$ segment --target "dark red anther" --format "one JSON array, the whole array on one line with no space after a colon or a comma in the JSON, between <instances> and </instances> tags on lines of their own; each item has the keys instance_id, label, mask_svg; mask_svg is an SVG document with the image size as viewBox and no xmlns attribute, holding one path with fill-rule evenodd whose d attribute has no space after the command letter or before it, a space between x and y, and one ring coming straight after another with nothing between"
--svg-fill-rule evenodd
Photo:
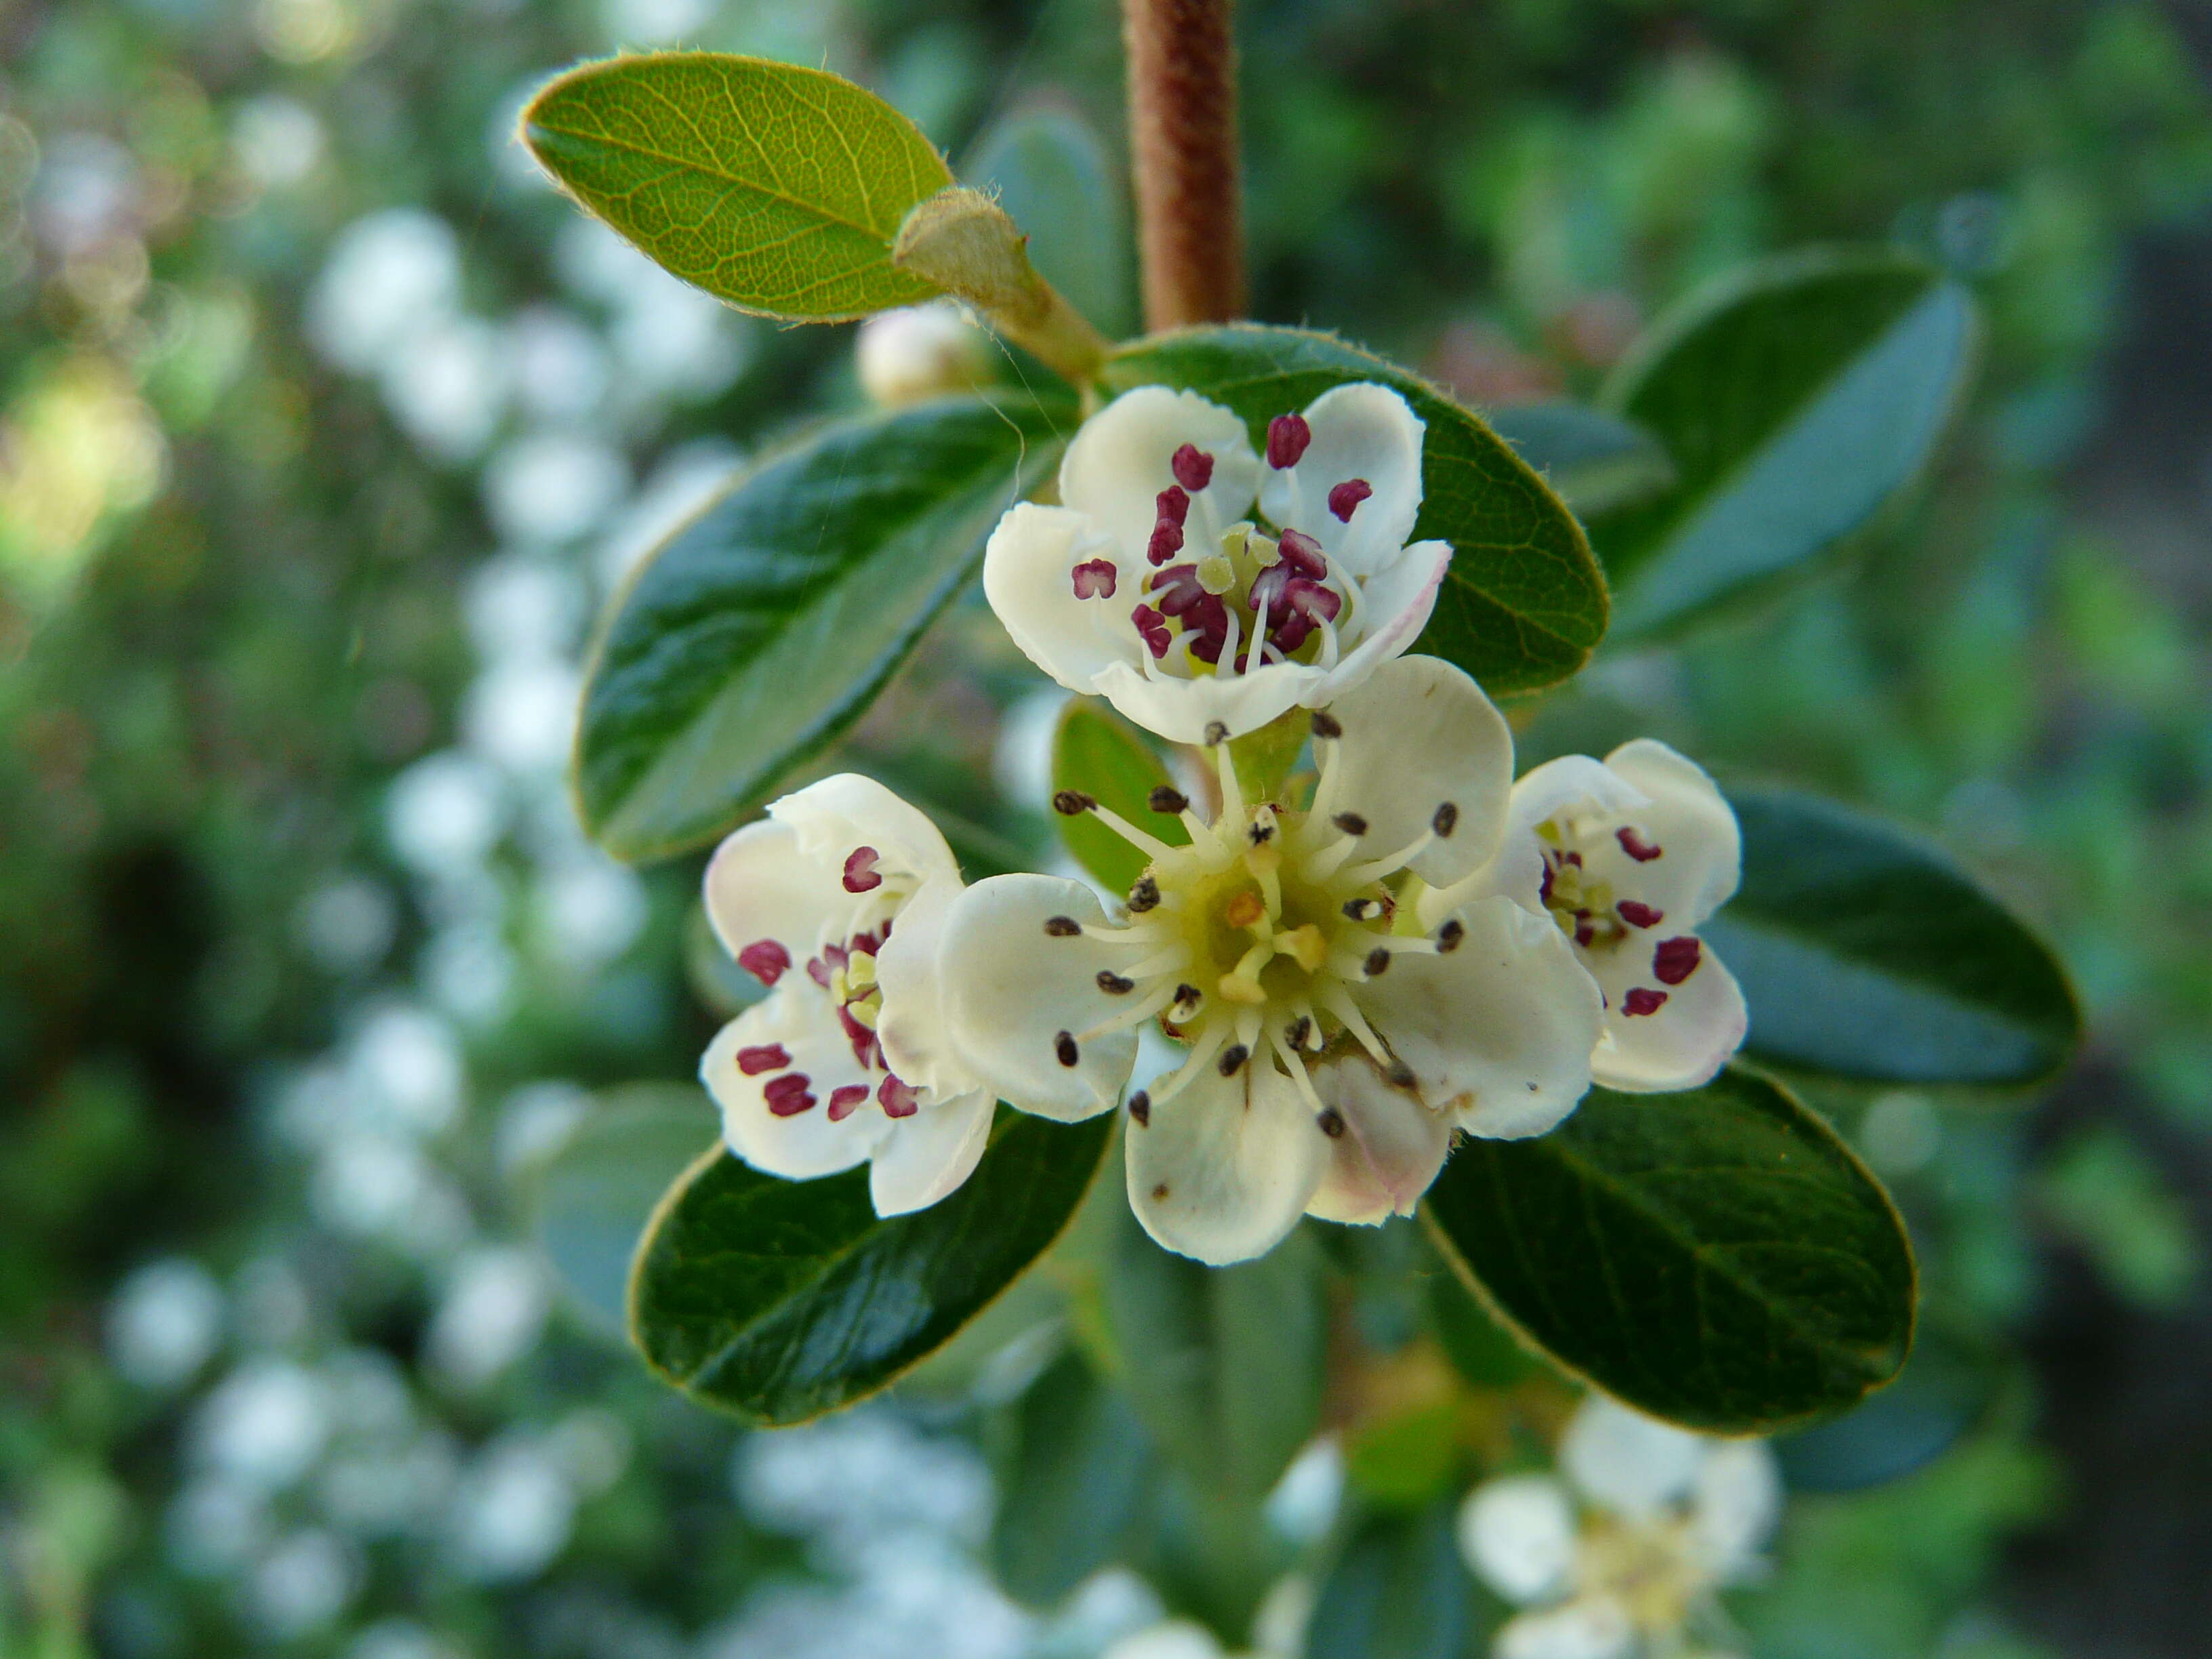
<instances>
[{"instance_id":1,"label":"dark red anther","mask_svg":"<svg viewBox=\"0 0 2212 1659\"><path fill-rule=\"evenodd\" d=\"M1178 484L1191 491L1203 490L1209 485L1214 468L1214 457L1187 442L1176 451L1171 459L1171 470Z\"/></svg>"},{"instance_id":2,"label":"dark red anther","mask_svg":"<svg viewBox=\"0 0 2212 1659\"><path fill-rule=\"evenodd\" d=\"M1226 608L1219 596L1203 592L1185 615L1185 625L1193 659L1210 664L1218 664L1227 642L1228 619Z\"/></svg>"},{"instance_id":3,"label":"dark red anther","mask_svg":"<svg viewBox=\"0 0 2212 1659\"><path fill-rule=\"evenodd\" d=\"M1185 539L1182 524L1163 515L1157 520L1148 544L1147 553L1148 562L1156 566L1166 563L1181 550Z\"/></svg>"},{"instance_id":4,"label":"dark red anther","mask_svg":"<svg viewBox=\"0 0 2212 1659\"><path fill-rule=\"evenodd\" d=\"M1632 899L1623 899L1615 907L1621 919L1635 927L1649 929L1663 920L1663 912L1641 902Z\"/></svg>"},{"instance_id":5,"label":"dark red anther","mask_svg":"<svg viewBox=\"0 0 2212 1659\"><path fill-rule=\"evenodd\" d=\"M1311 441L1310 426L1300 414L1288 413L1274 417L1269 423L1267 437L1267 459L1271 468L1282 470L1295 466L1306 451Z\"/></svg>"},{"instance_id":6,"label":"dark red anther","mask_svg":"<svg viewBox=\"0 0 2212 1659\"><path fill-rule=\"evenodd\" d=\"M1116 590L1118 569L1109 560L1099 558L1077 564L1072 570L1073 592L1076 599L1111 598Z\"/></svg>"},{"instance_id":7,"label":"dark red anther","mask_svg":"<svg viewBox=\"0 0 2212 1659\"><path fill-rule=\"evenodd\" d=\"M773 939L763 939L746 945L736 956L741 968L752 974L764 985L773 987L792 964L792 958L785 946Z\"/></svg>"},{"instance_id":8,"label":"dark red anther","mask_svg":"<svg viewBox=\"0 0 2212 1659\"><path fill-rule=\"evenodd\" d=\"M870 891L881 886L884 878L876 867L880 854L872 847L863 846L854 848L843 863L842 884L847 892L856 894Z\"/></svg>"},{"instance_id":9,"label":"dark red anther","mask_svg":"<svg viewBox=\"0 0 2212 1659\"><path fill-rule=\"evenodd\" d=\"M1682 936L1662 941L1654 950L1653 971L1662 984L1677 987L1692 975L1700 964L1702 951L1700 941L1693 936Z\"/></svg>"},{"instance_id":10,"label":"dark red anther","mask_svg":"<svg viewBox=\"0 0 2212 1659\"><path fill-rule=\"evenodd\" d=\"M1329 491L1327 500L1329 510L1340 521L1348 523L1358 506L1373 494L1371 486L1364 479L1353 478L1339 483Z\"/></svg>"},{"instance_id":11,"label":"dark red anther","mask_svg":"<svg viewBox=\"0 0 2212 1659\"><path fill-rule=\"evenodd\" d=\"M792 1062L788 1051L780 1043L740 1047L734 1056L739 1071L747 1077L787 1068Z\"/></svg>"},{"instance_id":12,"label":"dark red anther","mask_svg":"<svg viewBox=\"0 0 2212 1659\"><path fill-rule=\"evenodd\" d=\"M810 1080L805 1073L788 1073L770 1080L763 1089L769 1112L779 1117L794 1116L813 1107L817 1103L816 1096L808 1091Z\"/></svg>"},{"instance_id":13,"label":"dark red anther","mask_svg":"<svg viewBox=\"0 0 2212 1659\"><path fill-rule=\"evenodd\" d=\"M1556 865L1547 857L1540 886L1540 902L1548 906L1553 894L1557 869Z\"/></svg>"},{"instance_id":14,"label":"dark red anther","mask_svg":"<svg viewBox=\"0 0 2212 1659\"><path fill-rule=\"evenodd\" d=\"M1182 617L1194 608L1206 596L1194 565L1182 563L1156 573L1149 581L1160 612L1170 617Z\"/></svg>"},{"instance_id":15,"label":"dark red anther","mask_svg":"<svg viewBox=\"0 0 2212 1659\"><path fill-rule=\"evenodd\" d=\"M1156 519L1181 527L1186 524L1189 504L1189 495L1180 485L1171 485L1160 492L1156 498Z\"/></svg>"},{"instance_id":16,"label":"dark red anther","mask_svg":"<svg viewBox=\"0 0 2212 1659\"><path fill-rule=\"evenodd\" d=\"M1631 988L1626 994L1623 1004L1624 1015L1631 1017L1648 1016L1655 1013L1668 1001L1668 994L1646 988Z\"/></svg>"},{"instance_id":17,"label":"dark red anther","mask_svg":"<svg viewBox=\"0 0 2212 1659\"><path fill-rule=\"evenodd\" d=\"M1278 546L1283 560L1296 575L1318 580L1328 574L1328 563L1320 544L1311 537L1294 529L1285 529L1278 538Z\"/></svg>"},{"instance_id":18,"label":"dark red anther","mask_svg":"<svg viewBox=\"0 0 2212 1659\"><path fill-rule=\"evenodd\" d=\"M877 1090L877 1097L886 1115L894 1119L900 1119L913 1115L919 1109L915 1090L894 1076L887 1076Z\"/></svg>"},{"instance_id":19,"label":"dark red anther","mask_svg":"<svg viewBox=\"0 0 2212 1659\"><path fill-rule=\"evenodd\" d=\"M846 1085L836 1087L830 1095L827 1109L828 1120L832 1122L841 1122L868 1098L871 1091L866 1085Z\"/></svg>"},{"instance_id":20,"label":"dark red anther","mask_svg":"<svg viewBox=\"0 0 2212 1659\"><path fill-rule=\"evenodd\" d=\"M1132 620L1150 652L1156 659L1164 658L1172 641L1172 634L1159 612L1152 606L1139 604L1132 611Z\"/></svg>"},{"instance_id":21,"label":"dark red anther","mask_svg":"<svg viewBox=\"0 0 2212 1659\"><path fill-rule=\"evenodd\" d=\"M1299 648L1320 621L1333 621L1341 609L1342 598L1333 590L1303 577L1293 577L1285 583L1282 603L1272 615L1279 617L1270 636L1278 649L1287 654Z\"/></svg>"},{"instance_id":22,"label":"dark red anther","mask_svg":"<svg viewBox=\"0 0 2212 1659\"><path fill-rule=\"evenodd\" d=\"M1640 863L1652 861L1662 856L1663 849L1658 846L1644 842L1637 830L1632 826L1624 826L1616 832L1616 837L1623 850L1632 859Z\"/></svg>"}]
</instances>

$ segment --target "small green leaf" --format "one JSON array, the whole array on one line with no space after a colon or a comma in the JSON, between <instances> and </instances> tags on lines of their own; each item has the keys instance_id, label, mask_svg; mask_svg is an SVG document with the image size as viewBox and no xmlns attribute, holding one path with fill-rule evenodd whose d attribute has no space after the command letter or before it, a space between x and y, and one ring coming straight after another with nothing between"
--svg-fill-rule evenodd
<instances>
[{"instance_id":1,"label":"small green leaf","mask_svg":"<svg viewBox=\"0 0 2212 1659\"><path fill-rule=\"evenodd\" d=\"M1638 1097L1595 1088L1559 1131L1529 1140L1468 1140L1457 1149L1423 1204L1436 1243L1495 1310L1567 1368L1648 1413L1726 1435L1766 1431L1843 1411L1895 1376L1911 1346L1917 1273L1904 1229L1887 1195L1827 1124L1769 1079L1733 1069L1699 1091Z\"/></svg>"},{"instance_id":2,"label":"small green leaf","mask_svg":"<svg viewBox=\"0 0 2212 1659\"><path fill-rule=\"evenodd\" d=\"M1649 433L1603 411L1570 402L1507 405L1489 410L1486 417L1495 432L1534 469L1583 520L1655 494L1672 483L1674 472L1664 448Z\"/></svg>"},{"instance_id":3,"label":"small green leaf","mask_svg":"<svg viewBox=\"0 0 2212 1659\"><path fill-rule=\"evenodd\" d=\"M1461 1561L1454 1534L1454 1504L1447 1499L1412 1513L1377 1514L1366 1517L1354 1528L1320 1589L1303 1650L1308 1659L1459 1659L1468 1651L1474 1628L1473 1583Z\"/></svg>"},{"instance_id":4,"label":"small green leaf","mask_svg":"<svg viewBox=\"0 0 2212 1659\"><path fill-rule=\"evenodd\" d=\"M1736 896L1701 931L1742 986L1751 1013L1748 1052L1791 1067L1881 1082L2016 1085L2044 1079L2065 1063L2080 1041L2081 1017L2063 972L2044 945L1938 848L1879 819L1815 797L1781 790L1731 793L1743 837L1742 881Z\"/></svg>"},{"instance_id":5,"label":"small green leaf","mask_svg":"<svg viewBox=\"0 0 2212 1659\"><path fill-rule=\"evenodd\" d=\"M765 1426L799 1423L879 1391L956 1334L1052 1243L1083 1199L1112 1134L1111 1114L1068 1127L1002 1109L990 1146L970 1179L940 1203L909 1215L879 1219L871 1206L866 1169L813 1182L790 1182L758 1172L723 1152L701 1160L666 1196L636 1257L630 1285L629 1324L633 1340L658 1373L696 1399Z\"/></svg>"},{"instance_id":6,"label":"small green leaf","mask_svg":"<svg viewBox=\"0 0 2212 1659\"><path fill-rule=\"evenodd\" d=\"M698 52L624 56L578 66L548 83L523 112L521 135L538 161L579 202L673 274L741 308L791 319L834 322L928 299L936 289L890 264L890 245L908 210L952 181L945 162L912 122L872 94L831 73L757 58Z\"/></svg>"},{"instance_id":7,"label":"small green leaf","mask_svg":"<svg viewBox=\"0 0 2212 1659\"><path fill-rule=\"evenodd\" d=\"M1420 649L1455 661L1495 695L1537 689L1565 678L1582 666L1606 630L1606 584L1576 519L1538 475L1481 420L1419 378L1328 335L1287 328L1235 325L1182 331L1135 342L1109 356L1100 381L1110 394L1152 382L1198 392L1240 414L1261 447L1267 422L1340 384L1373 380L1397 390L1426 423L1422 467L1424 499L1413 537L1448 540L1455 552Z\"/></svg>"},{"instance_id":8,"label":"small green leaf","mask_svg":"<svg viewBox=\"0 0 2212 1659\"><path fill-rule=\"evenodd\" d=\"M1320 1255L1309 1237L1297 1232L1264 1257L1217 1270L1165 1251L1153 1243L1124 1212L1104 1286L1106 1310L1124 1367L1119 1380L1159 1450L1202 1492L1230 1504L1257 1503L1317 1429L1322 1393L1326 1316Z\"/></svg>"},{"instance_id":9,"label":"small green leaf","mask_svg":"<svg viewBox=\"0 0 2212 1659\"><path fill-rule=\"evenodd\" d=\"M1659 438L1674 462L1678 482L1664 495L1595 523L1592 533L1616 595L1616 642L1665 635L1796 572L1861 526L1921 471L1960 399L1972 368L1978 325L1971 296L1942 272L1902 253L1882 251L1802 254L1769 262L1695 297L1659 325L1618 372L1603 401Z\"/></svg>"},{"instance_id":10,"label":"small green leaf","mask_svg":"<svg viewBox=\"0 0 2212 1659\"><path fill-rule=\"evenodd\" d=\"M1063 711L1054 734L1052 780L1055 793L1067 789L1088 794L1120 816L1173 846L1187 843L1189 835L1176 817L1155 812L1148 803L1151 791L1170 781L1158 756L1133 728L1101 706L1079 698L1071 700ZM1057 817L1060 830L1071 855L1109 890L1127 893L1149 862L1146 856L1095 817L1086 815Z\"/></svg>"},{"instance_id":11,"label":"small green leaf","mask_svg":"<svg viewBox=\"0 0 2212 1659\"><path fill-rule=\"evenodd\" d=\"M765 799L789 771L813 756L856 720L940 610L969 580L997 519L1056 463L1066 410L962 397L843 423L805 439L749 471L656 551L622 596L587 672L575 762L576 797L587 830L614 854L635 860L665 855L709 840Z\"/></svg>"},{"instance_id":12,"label":"small green leaf","mask_svg":"<svg viewBox=\"0 0 2212 1659\"><path fill-rule=\"evenodd\" d=\"M658 1202L674 1181L719 1140L720 1128L711 1101L697 1085L642 1085L615 1092L574 1130L537 1175L532 1206L534 1235L572 1297L593 1325L617 1337L623 1330L625 1289L632 1258Z\"/></svg>"},{"instance_id":13,"label":"small green leaf","mask_svg":"<svg viewBox=\"0 0 2212 1659\"><path fill-rule=\"evenodd\" d=\"M1103 1382L1079 1354L1070 1351L1047 1369L1011 1411L1006 1439L1000 1449L1000 1496L990 1538L990 1559L996 1581L1008 1594L1032 1606L1052 1608L1096 1570L1116 1559L1140 1518L1152 1462L1144 1432L1123 1396Z\"/></svg>"},{"instance_id":14,"label":"small green leaf","mask_svg":"<svg viewBox=\"0 0 2212 1659\"><path fill-rule=\"evenodd\" d=\"M961 172L964 181L994 192L1002 208L1030 235L1029 252L1037 270L1086 318L1109 334L1118 335L1133 325L1134 307L1130 230L1122 177L1093 130L1072 111L1042 106L1017 112L997 122L977 140Z\"/></svg>"}]
</instances>

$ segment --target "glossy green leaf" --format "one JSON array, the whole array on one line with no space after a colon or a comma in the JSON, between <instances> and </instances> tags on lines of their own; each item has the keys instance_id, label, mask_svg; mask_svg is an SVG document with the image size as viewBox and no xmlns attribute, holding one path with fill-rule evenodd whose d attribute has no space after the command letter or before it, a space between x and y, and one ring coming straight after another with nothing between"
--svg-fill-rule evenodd
<instances>
[{"instance_id":1,"label":"glossy green leaf","mask_svg":"<svg viewBox=\"0 0 2212 1659\"><path fill-rule=\"evenodd\" d=\"M1603 401L1661 440L1677 470L1670 491L1592 526L1614 593L1616 642L1665 635L1795 573L1861 526L1918 474L1941 438L1972 374L1978 325L1971 296L1940 270L1897 252L1802 254L1771 262L1692 298L1622 364Z\"/></svg>"},{"instance_id":2,"label":"glossy green leaf","mask_svg":"<svg viewBox=\"0 0 2212 1659\"><path fill-rule=\"evenodd\" d=\"M1416 376L1325 334L1285 328L1237 325L1190 330L1138 341L1109 357L1101 381L1112 392L1152 382L1198 391L1243 416L1258 447L1273 416L1300 409L1333 385L1377 381L1401 392L1426 423L1422 469L1425 497L1413 535L1449 541L1455 552L1420 649L1453 660L1497 695L1554 684L1579 669L1605 632L1607 611L1606 585L1578 524L1550 487L1481 420Z\"/></svg>"},{"instance_id":3,"label":"glossy green leaf","mask_svg":"<svg viewBox=\"0 0 2212 1659\"><path fill-rule=\"evenodd\" d=\"M1152 1460L1146 1437L1123 1396L1103 1381L1079 1354L1070 1351L1047 1369L1009 1413L1005 1440L999 1449L999 1499L989 1543L994 1578L1007 1593L1033 1607L1054 1607L1094 1571L1116 1559L1138 1521L1146 1498Z\"/></svg>"},{"instance_id":4,"label":"glossy green leaf","mask_svg":"<svg viewBox=\"0 0 2212 1659\"><path fill-rule=\"evenodd\" d=\"M799 442L746 472L654 553L622 596L588 669L575 763L575 792L586 829L613 854L633 860L664 855L713 838L766 799L781 779L855 720L933 618L969 579L997 519L1055 464L1066 411L961 397L842 423Z\"/></svg>"},{"instance_id":5,"label":"glossy green leaf","mask_svg":"<svg viewBox=\"0 0 2212 1659\"><path fill-rule=\"evenodd\" d=\"M1163 1250L1126 1215L1109 1264L1103 1300L1123 1369L1118 1379L1157 1446L1200 1491L1232 1503L1257 1502L1317 1429L1322 1390L1326 1317L1320 1252L1303 1233L1295 1234L1264 1257L1217 1270Z\"/></svg>"},{"instance_id":6,"label":"glossy green leaf","mask_svg":"<svg viewBox=\"0 0 2212 1659\"><path fill-rule=\"evenodd\" d=\"M1686 1425L1729 1434L1763 1432L1843 1411L1895 1376L1911 1345L1917 1273L1904 1229L1887 1196L1827 1124L1769 1079L1733 1069L1699 1091L1638 1097L1595 1088L1561 1128L1535 1139L1463 1141L1423 1202L1432 1237L1495 1310L1564 1365L1635 1407Z\"/></svg>"},{"instance_id":7,"label":"glossy green leaf","mask_svg":"<svg viewBox=\"0 0 2212 1659\"><path fill-rule=\"evenodd\" d=\"M1540 474L1567 505L1583 519L1656 494L1673 482L1674 469L1662 445L1644 430L1601 410L1565 402L1506 405L1486 412L1492 430Z\"/></svg>"},{"instance_id":8,"label":"glossy green leaf","mask_svg":"<svg viewBox=\"0 0 2212 1659\"><path fill-rule=\"evenodd\" d=\"M1187 842L1189 836L1177 817L1152 811L1148 800L1152 788L1170 783L1169 774L1154 751L1133 729L1101 705L1078 697L1066 706L1054 732L1052 778L1054 791L1072 790L1088 794L1127 820L1174 846ZM1071 856L1110 891L1127 892L1149 862L1146 856L1092 816L1058 816L1059 829Z\"/></svg>"},{"instance_id":9,"label":"glossy green leaf","mask_svg":"<svg viewBox=\"0 0 2212 1659\"><path fill-rule=\"evenodd\" d=\"M532 1195L533 1232L568 1291L592 1325L613 1335L622 1333L626 1286L632 1259L654 1209L672 1184L720 1138L713 1103L697 1085L644 1085L614 1093L578 1126L538 1173Z\"/></svg>"},{"instance_id":10,"label":"glossy green leaf","mask_svg":"<svg viewBox=\"0 0 2212 1659\"><path fill-rule=\"evenodd\" d=\"M1127 331L1135 322L1132 236L1122 176L1094 131L1073 110L1044 106L1018 111L994 125L978 139L962 171L963 181L994 192L1000 205L1030 236L1029 254L1037 270L1086 318L1111 336Z\"/></svg>"},{"instance_id":11,"label":"glossy green leaf","mask_svg":"<svg viewBox=\"0 0 2212 1659\"><path fill-rule=\"evenodd\" d=\"M1464 1659L1474 1632L1474 1584L1461 1560L1454 1534L1454 1501L1445 1499L1412 1512L1368 1516L1354 1528L1320 1589L1303 1649L1307 1659Z\"/></svg>"},{"instance_id":12,"label":"glossy green leaf","mask_svg":"<svg viewBox=\"0 0 2212 1659\"><path fill-rule=\"evenodd\" d=\"M813 1182L789 1182L758 1172L723 1152L700 1161L668 1194L638 1253L628 1304L632 1338L656 1371L694 1398L764 1426L799 1423L879 1391L957 1333L1051 1245L1083 1199L1112 1134L1112 1115L1064 1125L1004 1109L976 1173L943 1201L910 1215L879 1219L871 1206L866 1169Z\"/></svg>"},{"instance_id":13,"label":"glossy green leaf","mask_svg":"<svg viewBox=\"0 0 2212 1659\"><path fill-rule=\"evenodd\" d=\"M1701 931L1742 986L1752 1014L1747 1051L1790 1066L1873 1081L2002 1085L2035 1081L2064 1064L2081 1039L2080 1015L2064 974L2044 945L1937 848L1901 829L1831 801L1787 791L1735 791L1731 796L1743 834L1742 882L1736 896Z\"/></svg>"},{"instance_id":14,"label":"glossy green leaf","mask_svg":"<svg viewBox=\"0 0 2212 1659\"><path fill-rule=\"evenodd\" d=\"M890 246L908 210L952 181L945 161L909 119L866 90L829 72L759 58L702 52L665 52L619 57L582 65L556 78L537 94L522 115L521 135L537 158L576 200L673 274L741 308L787 319L824 321L848 319L931 297L933 287L890 264Z\"/></svg>"}]
</instances>

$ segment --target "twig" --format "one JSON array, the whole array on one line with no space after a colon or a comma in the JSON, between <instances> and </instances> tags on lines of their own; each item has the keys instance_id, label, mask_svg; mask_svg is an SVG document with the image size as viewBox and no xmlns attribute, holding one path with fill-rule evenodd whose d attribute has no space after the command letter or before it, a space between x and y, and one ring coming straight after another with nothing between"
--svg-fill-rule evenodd
<instances>
[{"instance_id":1,"label":"twig","mask_svg":"<svg viewBox=\"0 0 2212 1659\"><path fill-rule=\"evenodd\" d=\"M1152 330L1237 319L1246 301L1231 0L1123 0L1132 144L1146 325Z\"/></svg>"}]
</instances>

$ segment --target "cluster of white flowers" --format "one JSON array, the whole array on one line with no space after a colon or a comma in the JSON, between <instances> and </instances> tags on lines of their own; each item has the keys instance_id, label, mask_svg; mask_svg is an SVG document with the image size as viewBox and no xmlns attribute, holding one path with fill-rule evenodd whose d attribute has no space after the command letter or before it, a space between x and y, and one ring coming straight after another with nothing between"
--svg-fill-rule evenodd
<instances>
[{"instance_id":1,"label":"cluster of white flowers","mask_svg":"<svg viewBox=\"0 0 2212 1659\"><path fill-rule=\"evenodd\" d=\"M1064 457L1057 506L1015 505L988 542L985 592L1016 642L1062 686L1099 696L1164 739L1197 746L1185 789L1156 788L1141 823L1073 790L1054 798L1060 812L1094 815L1151 860L1132 890L1106 902L1078 880L1018 873L963 886L943 838L922 815L868 779L839 775L785 798L724 843L707 874L706 904L720 939L771 992L718 1036L702 1066L733 1150L761 1170L804 1179L869 1163L875 1206L887 1216L933 1203L963 1182L982 1153L995 1101L1066 1121L1127 1106L1129 1201L1163 1246L1217 1264L1263 1254L1305 1215L1370 1224L1412 1210L1460 1133L1522 1138L1556 1127L1594 1082L1624 1091L1678 1091L1707 1081L1742 1040L1747 1018L1738 987L1694 931L1735 890L1740 850L1734 814L1703 771L1651 740L1541 765L1516 783L1510 729L1474 681L1446 661L1402 654L1430 617L1452 552L1443 541L1409 542L1421 502L1422 421L1388 387L1343 385L1270 422L1262 456L1235 414L1191 393L1141 387L1087 421ZM1263 795L1239 770L1231 740L1290 720L1309 723L1313 767ZM1177 1064L1129 1091L1146 1023L1181 1048Z\"/></svg>"}]
</instances>

